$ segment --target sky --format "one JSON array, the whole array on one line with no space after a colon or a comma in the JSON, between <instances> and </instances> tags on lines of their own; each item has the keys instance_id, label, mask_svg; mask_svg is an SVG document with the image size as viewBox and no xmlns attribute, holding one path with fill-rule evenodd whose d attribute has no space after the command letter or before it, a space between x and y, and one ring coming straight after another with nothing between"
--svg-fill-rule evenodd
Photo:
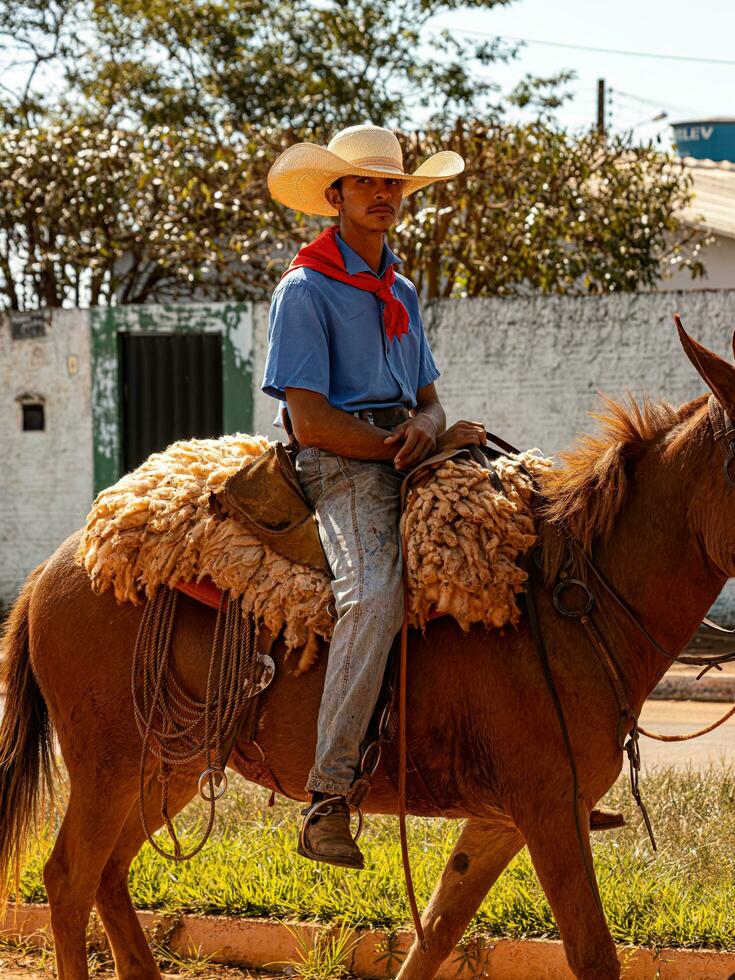
<instances>
[{"instance_id":1,"label":"sky","mask_svg":"<svg viewBox=\"0 0 735 980\"><path fill-rule=\"evenodd\" d=\"M486 10L466 9L436 17L427 31L425 53L430 50L431 29L446 28L467 39L482 40L482 34L547 43L529 43L521 48L517 58L509 65L478 66L478 73L499 83L506 93L527 73L544 77L565 69L575 70L577 77L570 87L575 97L557 114L560 121L572 130L587 128L596 118L597 80L604 77L607 87L607 123L612 130L632 130L639 140L659 139L663 148L671 145L671 122L718 116L735 116L735 0L536 0L514 0L508 5ZM652 57L579 50L555 45L574 45L671 56L676 58ZM53 72L46 73L44 84L54 85ZM649 121L664 111L667 119ZM8 72L6 82L14 81L16 73ZM312 0L322 4L330 0Z\"/></svg>"},{"instance_id":2,"label":"sky","mask_svg":"<svg viewBox=\"0 0 735 980\"><path fill-rule=\"evenodd\" d=\"M577 80L570 85L575 98L559 113L559 120L572 129L586 127L596 119L597 79L604 78L610 91L607 109L612 130L633 129L640 139L662 138L662 146L670 145L670 122L713 116L735 116L735 0L607 0L515 0L510 5L483 11L462 11L438 16L431 24L457 32L470 31L563 44L670 55L682 58L721 59L730 63L721 64L583 51L528 43L510 66L496 65L480 70L499 82L506 92L527 73L546 76L567 68L577 71ZM665 110L669 118L653 123L647 121Z\"/></svg>"}]
</instances>

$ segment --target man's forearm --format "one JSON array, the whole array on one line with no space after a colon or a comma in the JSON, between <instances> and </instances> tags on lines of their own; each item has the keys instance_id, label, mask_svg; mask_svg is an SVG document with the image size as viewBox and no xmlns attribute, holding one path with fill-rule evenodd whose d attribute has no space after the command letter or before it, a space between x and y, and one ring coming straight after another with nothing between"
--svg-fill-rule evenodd
<instances>
[{"instance_id":1,"label":"man's forearm","mask_svg":"<svg viewBox=\"0 0 735 980\"><path fill-rule=\"evenodd\" d=\"M433 401L422 406L418 406L415 411L414 415L425 415L432 419L435 424L437 429L436 434L437 436L444 432L446 427L446 418L445 413L439 401Z\"/></svg>"},{"instance_id":2,"label":"man's forearm","mask_svg":"<svg viewBox=\"0 0 735 980\"><path fill-rule=\"evenodd\" d=\"M312 440L309 444L339 455L360 460L371 460L392 461L396 454L398 446L385 444L385 440L391 433L345 412L335 409L336 414L342 418L334 418L325 429L316 431L317 443Z\"/></svg>"},{"instance_id":3,"label":"man's forearm","mask_svg":"<svg viewBox=\"0 0 735 980\"><path fill-rule=\"evenodd\" d=\"M339 409L326 405L315 412L301 418L298 423L292 414L296 438L302 447L312 446L354 459L392 461L400 447L393 444L385 445L385 439L390 435L389 431L380 428Z\"/></svg>"}]
</instances>

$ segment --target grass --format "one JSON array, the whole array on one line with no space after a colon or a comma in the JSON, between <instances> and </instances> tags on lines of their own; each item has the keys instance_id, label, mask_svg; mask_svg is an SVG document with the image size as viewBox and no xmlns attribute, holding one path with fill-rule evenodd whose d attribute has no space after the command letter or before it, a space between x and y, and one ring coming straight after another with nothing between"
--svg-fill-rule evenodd
<instances>
[{"instance_id":1,"label":"grass","mask_svg":"<svg viewBox=\"0 0 735 980\"><path fill-rule=\"evenodd\" d=\"M370 816L363 840L367 870L356 873L305 862L295 854L298 805L280 802L271 810L265 805L266 793L235 778L220 808L215 833L202 854L183 866L163 861L146 845L134 863L129 880L133 899L137 907L168 912L257 916L376 926L392 930L409 923L395 819ZM643 788L659 841L659 853L654 856L622 779L604 801L627 812L629 828L596 838L595 861L608 923L616 941L659 947L666 945L735 949L735 777L722 767L688 772L661 771L645 777ZM522 937L557 936L556 926L525 851L506 870L479 910L472 929L497 936ZM420 905L425 904L457 837L457 823L416 818L409 823L413 869ZM53 836L50 826L36 843L22 876L20 898L30 902L45 901L41 870ZM194 803L181 819L183 841L197 833L203 812Z\"/></svg>"},{"instance_id":2,"label":"grass","mask_svg":"<svg viewBox=\"0 0 735 980\"><path fill-rule=\"evenodd\" d=\"M344 922L336 934L320 936L312 943L295 930L289 929L296 943L297 959L274 965L287 966L291 975L305 980L323 980L323 978L345 978L349 976L346 963L350 955L359 943L359 939L353 939L349 928Z\"/></svg>"}]
</instances>

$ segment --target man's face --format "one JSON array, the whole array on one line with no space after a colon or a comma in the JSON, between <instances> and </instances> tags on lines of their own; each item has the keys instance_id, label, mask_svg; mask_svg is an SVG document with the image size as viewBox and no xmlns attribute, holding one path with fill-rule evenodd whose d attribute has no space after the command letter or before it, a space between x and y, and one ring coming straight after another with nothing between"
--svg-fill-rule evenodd
<instances>
[{"instance_id":1,"label":"man's face","mask_svg":"<svg viewBox=\"0 0 735 980\"><path fill-rule=\"evenodd\" d=\"M401 203L404 182L399 179L387 177L346 176L341 179L340 188L329 187L326 192L327 199L340 213L340 217L347 219L353 225L375 232L385 232L392 226L398 215Z\"/></svg>"}]
</instances>

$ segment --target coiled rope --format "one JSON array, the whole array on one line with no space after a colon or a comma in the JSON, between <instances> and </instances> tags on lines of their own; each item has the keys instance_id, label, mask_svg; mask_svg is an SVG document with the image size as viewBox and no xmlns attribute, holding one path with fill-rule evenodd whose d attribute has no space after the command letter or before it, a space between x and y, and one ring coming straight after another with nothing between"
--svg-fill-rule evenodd
<instances>
[{"instance_id":1,"label":"coiled rope","mask_svg":"<svg viewBox=\"0 0 735 980\"><path fill-rule=\"evenodd\" d=\"M257 642L251 616L243 617L240 604L223 591L220 599L209 661L204 701L200 701L186 691L176 676L172 647L178 591L159 585L146 603L135 644L131 675L132 698L136 723L143 743L140 763L139 814L148 841L159 854L174 861L186 861L198 854L207 842L214 825L216 801L224 794L227 784L224 768L226 757L242 722L248 699L255 686L257 665ZM183 852L168 810L168 788L173 768L188 766L200 759L205 765L199 779L199 793L209 805L208 822L201 840L187 853ZM173 852L167 851L153 837L145 812L145 769L149 754L159 761L158 778L161 783L161 815L172 841Z\"/></svg>"}]
</instances>

